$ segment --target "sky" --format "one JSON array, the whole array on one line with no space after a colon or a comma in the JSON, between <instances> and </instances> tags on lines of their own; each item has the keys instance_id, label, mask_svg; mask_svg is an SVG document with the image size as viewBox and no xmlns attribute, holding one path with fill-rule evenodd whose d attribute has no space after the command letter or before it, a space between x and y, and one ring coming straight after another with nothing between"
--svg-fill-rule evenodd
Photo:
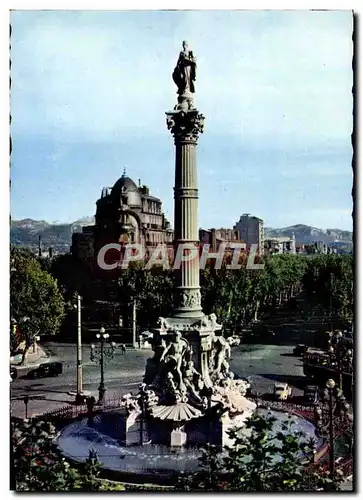
<instances>
[{"instance_id":1,"label":"sky","mask_svg":"<svg viewBox=\"0 0 363 500\"><path fill-rule=\"evenodd\" d=\"M68 222L93 214L103 186L113 186L125 168L128 176L149 186L151 194L161 198L166 216L173 222L174 144L165 122L165 113L176 105L176 88L171 77L183 40L187 40L197 59L196 106L205 116L205 129L199 140L197 154L199 185L199 227L233 227L243 212L263 218L267 227L282 227L300 223L322 228L352 229L352 157L351 136L353 124L352 11L13 11L11 15L11 117L12 154L11 159L11 212L13 219L29 218Z\"/></svg>"}]
</instances>

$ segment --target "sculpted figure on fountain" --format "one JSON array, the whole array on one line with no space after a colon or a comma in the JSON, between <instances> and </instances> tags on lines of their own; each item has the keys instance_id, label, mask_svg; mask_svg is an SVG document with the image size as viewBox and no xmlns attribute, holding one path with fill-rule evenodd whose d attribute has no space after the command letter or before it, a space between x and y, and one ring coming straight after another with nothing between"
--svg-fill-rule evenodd
<instances>
[{"instance_id":1,"label":"sculpted figure on fountain","mask_svg":"<svg viewBox=\"0 0 363 500\"><path fill-rule=\"evenodd\" d=\"M142 398L144 403L145 403L146 409L148 409L158 404L160 399L155 392L155 391L149 388L148 387L146 383L144 383L140 385L139 390L140 397Z\"/></svg>"},{"instance_id":2,"label":"sculpted figure on fountain","mask_svg":"<svg viewBox=\"0 0 363 500\"><path fill-rule=\"evenodd\" d=\"M198 371L194 368L194 364L192 360L188 361L184 370L183 382L187 390L196 401L200 403L202 402L202 398L198 392L203 388L203 385L200 389L200 382L201 376Z\"/></svg>"},{"instance_id":3,"label":"sculpted figure on fountain","mask_svg":"<svg viewBox=\"0 0 363 500\"><path fill-rule=\"evenodd\" d=\"M128 425L132 425L140 414L141 412L141 408L139 404L139 398L134 396L130 393L125 395L124 395L121 400L121 405L125 408L126 412Z\"/></svg>"},{"instance_id":4,"label":"sculpted figure on fountain","mask_svg":"<svg viewBox=\"0 0 363 500\"><path fill-rule=\"evenodd\" d=\"M170 328L168 323L166 319L163 317L159 317L157 323L157 324L161 329L166 331Z\"/></svg>"},{"instance_id":5,"label":"sculpted figure on fountain","mask_svg":"<svg viewBox=\"0 0 363 500\"><path fill-rule=\"evenodd\" d=\"M161 370L172 374L178 389L185 392L181 368L182 366L183 357L188 347L186 340L182 338L180 331L175 331L174 335L174 339L166 346L160 358Z\"/></svg>"},{"instance_id":6,"label":"sculpted figure on fountain","mask_svg":"<svg viewBox=\"0 0 363 500\"><path fill-rule=\"evenodd\" d=\"M213 349L214 355L212 358L212 375L216 380L221 373L226 374L229 370L229 359L231 355L231 347L229 342L221 335L214 335L212 340L213 342Z\"/></svg>"}]
</instances>

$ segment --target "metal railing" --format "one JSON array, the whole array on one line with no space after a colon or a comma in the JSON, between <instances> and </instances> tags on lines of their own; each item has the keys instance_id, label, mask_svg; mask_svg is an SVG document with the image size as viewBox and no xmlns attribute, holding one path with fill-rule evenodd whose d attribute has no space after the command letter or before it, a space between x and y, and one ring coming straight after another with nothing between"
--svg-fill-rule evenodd
<instances>
[{"instance_id":1,"label":"metal railing","mask_svg":"<svg viewBox=\"0 0 363 500\"><path fill-rule=\"evenodd\" d=\"M48 420L60 418L69 419L76 418L83 414L87 414L89 410L86 404L81 405L67 405L45 413L39 416ZM102 405L95 405L93 410L94 412L119 408L121 405L121 397L116 397L107 399Z\"/></svg>"}]
</instances>

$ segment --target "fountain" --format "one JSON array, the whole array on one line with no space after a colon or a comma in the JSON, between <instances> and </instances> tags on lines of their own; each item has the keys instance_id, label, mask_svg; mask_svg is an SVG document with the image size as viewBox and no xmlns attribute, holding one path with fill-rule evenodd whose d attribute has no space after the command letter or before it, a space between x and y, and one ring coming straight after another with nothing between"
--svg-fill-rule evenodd
<instances>
[{"instance_id":1,"label":"fountain","mask_svg":"<svg viewBox=\"0 0 363 500\"><path fill-rule=\"evenodd\" d=\"M199 134L203 132L204 116L195 108L194 99L196 71L196 58L185 41L173 73L173 79L177 86L178 102L173 111L167 112L167 126L175 140L175 169L174 250L175 260L180 262L180 266L176 271L175 307L168 318L159 318L157 329L153 329L152 347L154 351L154 357L148 361L143 385L137 400L139 409L133 408L133 412L138 411L143 414L150 442L176 447L200 445L201 443L212 442L223 446L229 443L227 431L233 426L240 425L254 410L256 405L244 397L247 389L245 381L234 380L234 375L229 369L228 359L231 351L231 345L223 336L215 315L206 316L202 311L199 281L198 191L197 184L196 150Z\"/></svg>"},{"instance_id":2,"label":"fountain","mask_svg":"<svg viewBox=\"0 0 363 500\"><path fill-rule=\"evenodd\" d=\"M175 270L176 283L174 307L168 318L160 318L153 330L152 347L154 354L147 362L144 380L137 395L129 394L123 397L120 409L101 413L90 421L85 418L67 427L60 435L58 444L63 454L85 460L91 447L99 452L100 459L108 470L117 470L129 474L149 474L160 477L168 476L182 470L196 470L201 446L209 442L222 448L232 444L228 431L232 428L243 426L245 421L256 410L256 404L245 397L248 383L235 378L229 367L232 342L222 335L222 325L218 324L215 314L206 315L202 312L199 279L198 197L197 181L196 151L199 134L203 131L204 117L195 107L194 100L196 69L196 60L192 51L188 49L187 43L183 41L183 47L173 73L173 79L177 86L178 102L173 111L167 112L167 126L175 140L175 182L174 241L175 259L180 261L180 267ZM304 425L309 434L314 434L312 425L305 421Z\"/></svg>"}]
</instances>

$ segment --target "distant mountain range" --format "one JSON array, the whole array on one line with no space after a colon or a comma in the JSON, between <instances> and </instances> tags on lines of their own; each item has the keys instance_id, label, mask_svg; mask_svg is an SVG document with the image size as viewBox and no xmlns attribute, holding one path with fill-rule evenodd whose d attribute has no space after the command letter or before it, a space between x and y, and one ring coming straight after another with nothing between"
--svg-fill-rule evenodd
<instances>
[{"instance_id":1,"label":"distant mountain range","mask_svg":"<svg viewBox=\"0 0 363 500\"><path fill-rule=\"evenodd\" d=\"M41 236L41 243L43 251L47 251L50 246L55 253L60 253L69 252L72 239L72 233L82 231L82 226L94 225L94 216L79 219L71 223L49 223L43 220L37 221L32 219L12 220L10 230L10 242L15 245L28 247L34 250L38 248L39 236Z\"/></svg>"},{"instance_id":2,"label":"distant mountain range","mask_svg":"<svg viewBox=\"0 0 363 500\"><path fill-rule=\"evenodd\" d=\"M83 226L94 225L95 219L93 216L81 218L71 223L49 223L43 220L39 221L31 219L15 220L11 220L10 237L11 243L18 246L24 246L36 250L38 247L39 236L41 236L41 242L43 251L47 251L50 246L55 253L60 253L69 252L72 239L72 233L81 231ZM332 244L333 243L352 243L353 232L337 229L320 229L306 225L298 224L296 225L278 229L272 228L265 228L265 238L271 238L279 236L291 236L294 232L297 243L306 244L321 241Z\"/></svg>"},{"instance_id":3,"label":"distant mountain range","mask_svg":"<svg viewBox=\"0 0 363 500\"><path fill-rule=\"evenodd\" d=\"M281 236L291 236L295 234L296 243L307 244L319 241L326 243L352 243L353 235L351 231L336 229L327 229L325 230L310 226L301 224L295 225L283 228L265 228L265 238L271 238Z\"/></svg>"}]
</instances>

